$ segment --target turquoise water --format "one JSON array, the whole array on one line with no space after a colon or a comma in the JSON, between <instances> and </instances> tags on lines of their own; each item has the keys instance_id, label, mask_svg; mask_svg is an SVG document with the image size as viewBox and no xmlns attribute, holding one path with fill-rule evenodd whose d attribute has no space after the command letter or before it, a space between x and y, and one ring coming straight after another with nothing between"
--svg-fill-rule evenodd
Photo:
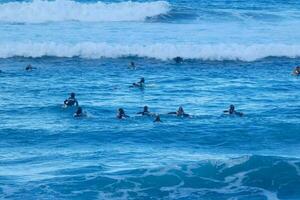
<instances>
[{"instance_id":1,"label":"turquoise water","mask_svg":"<svg viewBox=\"0 0 300 200\"><path fill-rule=\"evenodd\" d=\"M7 1L0 3L0 70L0 137L0 199L158 199L253 200L300 200L300 125L299 78L291 75L293 68L300 63L299 36L299 2L263 1L218 1L120 2L71 1L57 0L52 2L40 1L13 2ZM71 92L75 92L80 105L88 116L74 119L75 108L63 108L62 104ZM154 118L136 115L146 104L153 113L160 114L162 123L153 123ZM245 113L243 117L226 116L222 113L233 103L237 110ZM191 118L182 118L166 114L177 110L182 105ZM143 90L128 87L142 77L146 78L146 85ZM116 119L116 112L121 106L131 118L123 120ZM178 65L171 59L180 55L186 60ZM38 69L28 72L24 69L29 63ZM137 69L128 69L129 61L136 62Z\"/></svg>"}]
</instances>

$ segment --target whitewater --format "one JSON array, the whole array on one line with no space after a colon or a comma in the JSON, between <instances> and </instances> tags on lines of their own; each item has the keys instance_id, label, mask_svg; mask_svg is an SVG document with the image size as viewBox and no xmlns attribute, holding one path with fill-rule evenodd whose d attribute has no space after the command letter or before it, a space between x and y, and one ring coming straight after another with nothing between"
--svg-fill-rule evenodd
<instances>
[{"instance_id":1,"label":"whitewater","mask_svg":"<svg viewBox=\"0 0 300 200\"><path fill-rule=\"evenodd\" d=\"M222 61L223 60L230 60L253 61L264 58L271 57L284 57L295 58L300 56L300 45L290 45L274 44L268 45L254 44L249 46L236 44L198 45L183 45L163 44L141 45L112 45L105 43L88 43L68 44L46 43L13 43L11 44L3 44L0 53L0 58L8 58L16 56L35 58L46 56L61 57L78 57L90 59L105 58L116 58L133 56L134 57L142 57L159 59L164 60L170 60L178 56L187 59L216 60ZM168 48L168 52L164 50Z\"/></svg>"},{"instance_id":2,"label":"whitewater","mask_svg":"<svg viewBox=\"0 0 300 200\"><path fill-rule=\"evenodd\" d=\"M147 17L158 16L156 15L167 13L169 10L169 3L164 1L159 1L146 3L132 2L131 1L118 3L105 3L101 2L89 3L83 3L67 0L43 1L45 0L35 0L31 2L10 2L0 5L0 22L9 22L40 23L47 22L70 21L96 22L107 21L144 21Z\"/></svg>"},{"instance_id":3,"label":"whitewater","mask_svg":"<svg viewBox=\"0 0 300 200\"><path fill-rule=\"evenodd\" d=\"M205 7L194 2L184 5L180 2L153 1L147 2L102 2L98 1L80 2L65 0L48 1L34 0L35 1L7 2L0 4L0 21L1 25L0 34L0 57L5 58L17 56L32 57L53 56L57 57L110 58L129 56L145 57L165 60L179 56L189 59L216 60L235 60L252 61L268 57L287 57L294 58L299 56L299 36L300 12L296 8L300 6L296 2L294 7L287 7L261 4L261 8L251 8L254 6L241 3L240 8L234 9L230 7L233 2L223 6L221 1Z\"/></svg>"},{"instance_id":4,"label":"whitewater","mask_svg":"<svg viewBox=\"0 0 300 200\"><path fill-rule=\"evenodd\" d=\"M294 68L300 65L300 2L295 0L254 1L184 0L155 1L149 0L131 1L117 0L2 0L0 7L0 199L73 199L100 199L149 200L158 199L195 200L300 200L300 108L299 77L291 75ZM73 91L87 117L73 118L76 107L64 108L63 103ZM137 114L147 105L152 113L159 114L162 122L154 123L154 117ZM230 116L223 113L233 103L238 111L244 113L244 117ZM168 114L177 110L181 105L190 116L186 118ZM130 117L123 120L115 119L118 108L123 108ZM129 87L145 77L145 87L141 89ZM182 62L176 63L174 57L183 58ZM26 70L26 66L32 66L33 70Z\"/></svg>"}]
</instances>

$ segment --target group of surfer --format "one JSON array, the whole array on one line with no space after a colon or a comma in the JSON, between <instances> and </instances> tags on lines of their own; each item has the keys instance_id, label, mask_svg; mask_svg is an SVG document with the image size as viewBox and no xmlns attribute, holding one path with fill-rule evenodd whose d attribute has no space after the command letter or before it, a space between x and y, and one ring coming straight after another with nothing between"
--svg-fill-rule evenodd
<instances>
[{"instance_id":1,"label":"group of surfer","mask_svg":"<svg viewBox=\"0 0 300 200\"><path fill-rule=\"evenodd\" d=\"M69 107L76 106L77 108L77 109L73 116L76 117L81 117L86 116L86 115L85 111L84 113L82 107L80 107L76 98L75 97L75 93L71 93L69 98L64 101L64 107Z\"/></svg>"},{"instance_id":2,"label":"group of surfer","mask_svg":"<svg viewBox=\"0 0 300 200\"><path fill-rule=\"evenodd\" d=\"M155 118L154 122L162 122L159 114L151 113L149 110L148 106L144 106L143 111L136 113L137 114L144 116L152 117L156 117ZM185 113L182 106L180 106L178 110L176 112L172 112L166 113L170 115L170 114L174 115L173 114L179 117L190 117L190 115ZM124 119L129 118L128 114L127 116L123 108L119 108L117 114L117 119Z\"/></svg>"},{"instance_id":3,"label":"group of surfer","mask_svg":"<svg viewBox=\"0 0 300 200\"><path fill-rule=\"evenodd\" d=\"M296 66L293 71L292 74L296 76L299 76L300 74L300 66ZM184 60L183 58L178 56L179 57L175 57L174 56L173 61L178 64L183 62ZM26 71L31 71L36 69L38 68L34 67L30 64L28 64L25 68ZM136 65L132 60L129 64L128 68L132 69L136 69ZM0 70L0 74L1 73L4 71Z\"/></svg>"},{"instance_id":4,"label":"group of surfer","mask_svg":"<svg viewBox=\"0 0 300 200\"><path fill-rule=\"evenodd\" d=\"M71 93L69 98L64 101L64 107L71 107L76 106L77 108L73 116L76 117L83 117L87 116L86 112L83 111L82 107L80 107L78 102L75 96L75 93ZM154 122L162 122L159 114L156 114L149 111L149 107L148 106L144 106L143 111L136 113L136 114L144 116L152 117L156 117L155 118ZM185 112L182 106L180 106L176 112L170 112L166 114L170 115L174 115L178 117L190 117L192 116L186 113ZM233 115L238 116L243 116L243 113L236 111L234 105L230 105L229 109L224 111L224 113L226 113L233 116ZM117 111L116 119L123 119L130 118L130 116L126 114L124 109L123 108L119 108Z\"/></svg>"},{"instance_id":5,"label":"group of surfer","mask_svg":"<svg viewBox=\"0 0 300 200\"><path fill-rule=\"evenodd\" d=\"M76 112L74 113L74 117L81 117L86 116L86 112L83 111L82 107L80 107L76 98L75 97L75 93L71 93L69 98L64 101L64 105L65 107L69 107L76 106L77 108ZM155 114L150 112L148 106L144 106L143 110L144 111L136 113L145 116L155 117L154 123L155 122L161 122L160 116L159 114ZM185 112L182 106L180 106L176 112L172 112L166 113L170 115L175 115L179 117L190 117L190 115L186 113ZM231 115L239 116L243 116L244 114L235 110L235 106L234 105L230 105L228 110L225 110L224 113ZM117 112L117 116L115 116L119 119L125 119L130 117L125 113L125 112L123 108L119 108ZM142 77L138 82L134 83L130 86L128 87L136 87L141 88L141 89L145 87L145 79ZM300 74L300 66L297 66L293 71L293 75L299 76ZM37 69L30 64L26 66L25 70L27 71L31 71ZM183 58L179 57L175 57L173 60L177 63L179 63L183 62ZM130 68L136 68L136 66L134 62L130 62L129 65ZM2 72L0 69L0 73Z\"/></svg>"}]
</instances>

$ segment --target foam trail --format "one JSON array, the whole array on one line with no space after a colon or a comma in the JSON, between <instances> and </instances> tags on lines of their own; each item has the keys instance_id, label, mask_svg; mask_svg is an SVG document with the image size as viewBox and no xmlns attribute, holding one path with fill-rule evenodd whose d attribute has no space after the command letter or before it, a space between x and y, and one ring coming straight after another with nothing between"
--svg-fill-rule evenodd
<instances>
[{"instance_id":1,"label":"foam trail","mask_svg":"<svg viewBox=\"0 0 300 200\"><path fill-rule=\"evenodd\" d=\"M169 3L165 1L143 2L131 2L131 1L115 3L104 3L99 1L95 3L81 3L69 0L58 0L52 1L38 0L34 0L31 2L12 2L0 4L0 21L5 22L32 23L37 23L53 21L69 21L73 20L78 21L92 22L103 21L142 21L149 17L155 16L169 12L170 8Z\"/></svg>"},{"instance_id":2,"label":"foam trail","mask_svg":"<svg viewBox=\"0 0 300 200\"><path fill-rule=\"evenodd\" d=\"M161 43L146 45L126 45L102 43L97 43L85 42L87 43L69 44L47 43L16 43L0 44L0 58L6 58L18 56L35 58L44 56L67 57L79 57L92 59L105 57L108 58L116 58L120 57L133 56L153 58L164 60L171 59L177 56L180 56L186 59L216 60L220 61L225 60L230 60L253 61L271 56L278 57L287 57L294 58L300 56L300 45L274 44L257 44L247 45L235 44L187 45L161 44Z\"/></svg>"}]
</instances>

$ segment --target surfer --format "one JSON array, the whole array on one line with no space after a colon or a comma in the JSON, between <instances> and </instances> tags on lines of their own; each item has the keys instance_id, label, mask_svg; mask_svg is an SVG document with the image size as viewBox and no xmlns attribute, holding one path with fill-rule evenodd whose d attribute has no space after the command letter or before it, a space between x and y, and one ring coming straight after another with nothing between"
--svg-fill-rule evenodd
<instances>
[{"instance_id":1,"label":"surfer","mask_svg":"<svg viewBox=\"0 0 300 200\"><path fill-rule=\"evenodd\" d=\"M144 88L145 84L145 79L142 77L139 82L135 83L133 83L131 87L135 87Z\"/></svg>"},{"instance_id":2,"label":"surfer","mask_svg":"<svg viewBox=\"0 0 300 200\"><path fill-rule=\"evenodd\" d=\"M136 66L134 62L132 60L129 64L128 68L132 69L136 69Z\"/></svg>"},{"instance_id":3,"label":"surfer","mask_svg":"<svg viewBox=\"0 0 300 200\"><path fill-rule=\"evenodd\" d=\"M293 75L298 76L300 75L300 66L297 66L293 71Z\"/></svg>"},{"instance_id":4,"label":"surfer","mask_svg":"<svg viewBox=\"0 0 300 200\"><path fill-rule=\"evenodd\" d=\"M160 114L159 116L158 114L153 122L162 122L160 118Z\"/></svg>"},{"instance_id":5,"label":"surfer","mask_svg":"<svg viewBox=\"0 0 300 200\"><path fill-rule=\"evenodd\" d=\"M225 110L224 113L228 113L230 115L234 115L241 116L245 115L241 112L237 112L235 109L235 106L234 105L230 105L229 110Z\"/></svg>"},{"instance_id":6,"label":"surfer","mask_svg":"<svg viewBox=\"0 0 300 200\"><path fill-rule=\"evenodd\" d=\"M118 110L117 116L116 116L118 119L129 118L129 116L125 114L125 113L124 109L120 108Z\"/></svg>"},{"instance_id":7,"label":"surfer","mask_svg":"<svg viewBox=\"0 0 300 200\"><path fill-rule=\"evenodd\" d=\"M82 117L86 116L86 115L85 111L84 113L81 107L78 107L76 112L75 112L73 116L76 117Z\"/></svg>"},{"instance_id":8,"label":"surfer","mask_svg":"<svg viewBox=\"0 0 300 200\"><path fill-rule=\"evenodd\" d=\"M180 106L176 112L170 112L167 114L175 114L176 116L183 117L189 117L190 115L185 113L182 106Z\"/></svg>"},{"instance_id":9,"label":"surfer","mask_svg":"<svg viewBox=\"0 0 300 200\"><path fill-rule=\"evenodd\" d=\"M140 114L144 116L144 115L149 116L153 114L149 112L148 106L144 106L143 111L141 112L136 113L139 114Z\"/></svg>"},{"instance_id":10,"label":"surfer","mask_svg":"<svg viewBox=\"0 0 300 200\"><path fill-rule=\"evenodd\" d=\"M70 95L70 97L64 101L64 105L68 107L69 106L75 106L73 105L78 106L78 102L76 98L75 97L75 93L72 92Z\"/></svg>"},{"instance_id":11,"label":"surfer","mask_svg":"<svg viewBox=\"0 0 300 200\"><path fill-rule=\"evenodd\" d=\"M31 71L37 68L31 66L33 65L30 64L26 66L25 70L27 71Z\"/></svg>"}]
</instances>

